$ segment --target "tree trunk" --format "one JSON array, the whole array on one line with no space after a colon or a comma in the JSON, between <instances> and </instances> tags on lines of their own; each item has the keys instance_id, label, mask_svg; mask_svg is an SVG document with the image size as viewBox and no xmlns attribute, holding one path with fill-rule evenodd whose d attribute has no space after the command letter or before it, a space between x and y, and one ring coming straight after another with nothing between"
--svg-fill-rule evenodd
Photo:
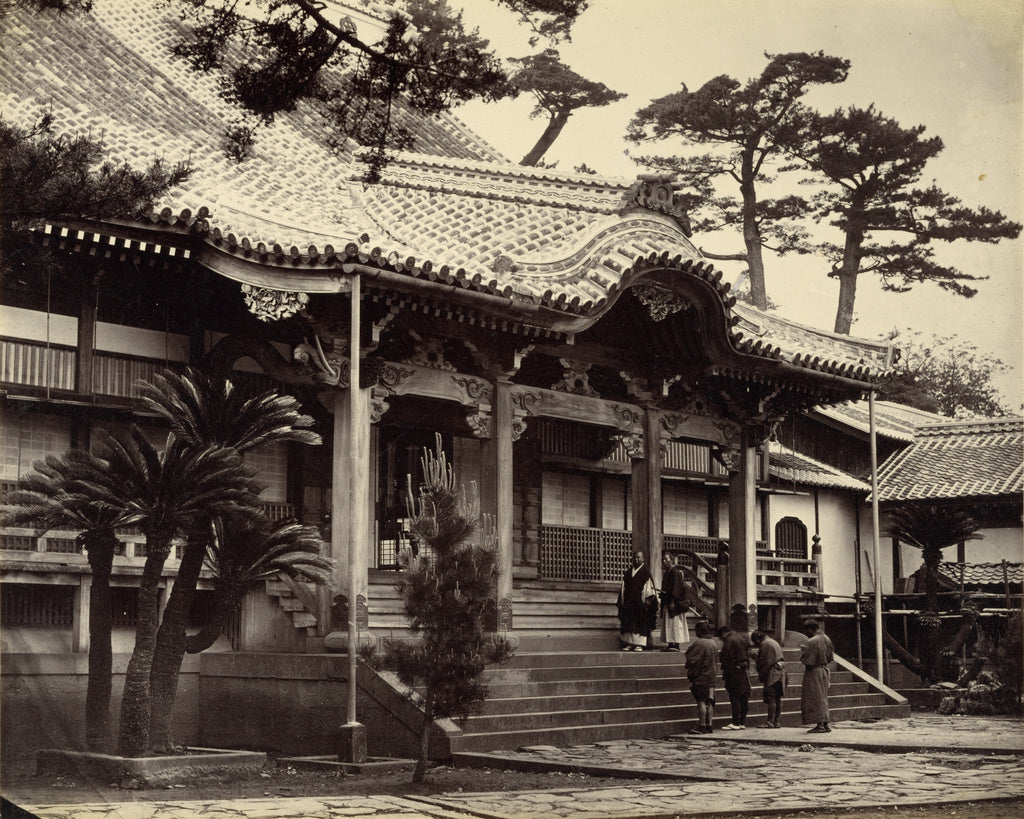
<instances>
[{"instance_id":1,"label":"tree trunk","mask_svg":"<svg viewBox=\"0 0 1024 819\"><path fill-rule=\"evenodd\" d=\"M519 164L523 166L536 166L543 156L560 134L568 120L571 112L563 112L552 114L544 131L534 146L524 157Z\"/></svg>"},{"instance_id":2,"label":"tree trunk","mask_svg":"<svg viewBox=\"0 0 1024 819\"><path fill-rule=\"evenodd\" d=\"M191 654L198 653L212 646L221 635L228 617L238 607L240 598L218 595L213 610L198 632L185 638L185 652Z\"/></svg>"},{"instance_id":3,"label":"tree trunk","mask_svg":"<svg viewBox=\"0 0 1024 819\"><path fill-rule=\"evenodd\" d=\"M115 548L118 542L112 531L87 540L85 547L91 571L91 583L89 597L89 644L88 675L85 710L86 745L89 751L109 753L111 749L110 704L112 689L112 611L110 579Z\"/></svg>"},{"instance_id":4,"label":"tree trunk","mask_svg":"<svg viewBox=\"0 0 1024 819\"><path fill-rule=\"evenodd\" d=\"M143 755L149 748L149 732L151 701L150 679L159 617L158 586L165 561L169 552L170 538L146 537L147 557L140 583L138 595L138 612L134 647L126 672L121 707L118 746L118 753L123 756L136 757Z\"/></svg>"},{"instance_id":5,"label":"tree trunk","mask_svg":"<svg viewBox=\"0 0 1024 819\"><path fill-rule=\"evenodd\" d=\"M857 205L853 205L848 220L843 259L840 269L835 274L839 279L840 286L833 332L847 335L851 332L864 236L863 222L856 216Z\"/></svg>"},{"instance_id":6,"label":"tree trunk","mask_svg":"<svg viewBox=\"0 0 1024 819\"><path fill-rule=\"evenodd\" d=\"M883 628L883 641L886 647L890 649L898 661L905 667L925 680L927 676L926 671L920 662L903 646ZM882 658L878 658L878 662L882 663Z\"/></svg>"},{"instance_id":7,"label":"tree trunk","mask_svg":"<svg viewBox=\"0 0 1024 819\"><path fill-rule=\"evenodd\" d=\"M753 151L745 148L742 155L740 188L742 197L743 227L743 237L746 250L751 298L755 307L762 310L767 310L767 296L764 269L762 239L757 219L757 200L754 182Z\"/></svg>"},{"instance_id":8,"label":"tree trunk","mask_svg":"<svg viewBox=\"0 0 1024 819\"><path fill-rule=\"evenodd\" d=\"M419 737L420 743L420 753L414 771L412 779L413 783L424 782L429 758L429 742L433 719L433 695L428 687L425 697L424 715Z\"/></svg>"},{"instance_id":9,"label":"tree trunk","mask_svg":"<svg viewBox=\"0 0 1024 819\"><path fill-rule=\"evenodd\" d=\"M171 717L183 658L186 650L186 630L188 618L196 587L205 557L207 545L205 541L197 542L190 540L185 547L178 573L169 597L156 638L156 644L150 677L151 695L150 744L154 751L172 750L173 744L170 728Z\"/></svg>"}]
</instances>

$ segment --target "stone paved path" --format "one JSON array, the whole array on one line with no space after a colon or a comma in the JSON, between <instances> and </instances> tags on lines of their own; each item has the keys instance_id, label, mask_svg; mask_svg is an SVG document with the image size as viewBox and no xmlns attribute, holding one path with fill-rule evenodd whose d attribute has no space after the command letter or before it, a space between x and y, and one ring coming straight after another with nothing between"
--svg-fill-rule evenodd
<instances>
[{"instance_id":1,"label":"stone paved path","mask_svg":"<svg viewBox=\"0 0 1024 819\"><path fill-rule=\"evenodd\" d=\"M89 805L24 805L41 819L176 819L195 816L205 819L336 819L354 817L405 819L449 819L473 816L494 819L629 819L726 813L916 805L1024 797L1024 721L1014 719L951 718L917 714L909 719L870 723L838 723L832 734L809 736L800 729L753 729L705 736L611 742L565 748L542 746L489 755L491 767L497 767L500 758L538 767L617 768L624 774L620 785L565 787L556 790L489 793L452 793L427 797L362 796L179 802L161 800ZM659 774L662 780L628 778L638 772Z\"/></svg>"}]
</instances>

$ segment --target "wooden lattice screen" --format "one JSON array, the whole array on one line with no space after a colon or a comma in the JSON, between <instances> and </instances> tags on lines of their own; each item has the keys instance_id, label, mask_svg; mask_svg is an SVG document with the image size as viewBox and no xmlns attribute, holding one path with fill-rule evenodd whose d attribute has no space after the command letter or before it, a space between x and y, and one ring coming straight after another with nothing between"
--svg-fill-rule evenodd
<instances>
[{"instance_id":1,"label":"wooden lattice screen","mask_svg":"<svg viewBox=\"0 0 1024 819\"><path fill-rule=\"evenodd\" d=\"M620 579L625 568L630 565L630 557L632 550L632 534L628 531L546 525L541 527L540 566L540 576L549 579L571 579L595 581L614 581Z\"/></svg>"}]
</instances>

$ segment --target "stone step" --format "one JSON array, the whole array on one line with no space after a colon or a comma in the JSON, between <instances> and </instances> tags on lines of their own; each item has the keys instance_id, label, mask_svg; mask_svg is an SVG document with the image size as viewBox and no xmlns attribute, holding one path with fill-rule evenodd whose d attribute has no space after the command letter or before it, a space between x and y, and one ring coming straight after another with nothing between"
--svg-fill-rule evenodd
<instances>
[{"instance_id":1,"label":"stone step","mask_svg":"<svg viewBox=\"0 0 1024 819\"><path fill-rule=\"evenodd\" d=\"M642 666L667 664L681 666L684 661L684 652L664 652L657 650L651 650L640 652L613 650L593 651L581 650L574 652L538 652L518 651L508 660L501 664L497 669L584 666L596 666L600 665L613 666ZM802 669L797 649L785 649L784 654L789 670Z\"/></svg>"},{"instance_id":2,"label":"stone step","mask_svg":"<svg viewBox=\"0 0 1024 819\"><path fill-rule=\"evenodd\" d=\"M576 680L569 681L488 683L489 700L554 697L574 697L603 694L684 692L689 697L689 684L679 676L648 677L638 676L613 679ZM854 680L832 684L830 689L840 694L854 694L868 690L864 684ZM760 698L761 685L752 681L752 700ZM791 681L787 691L800 693L799 680ZM720 699L727 696L719 679L715 685ZM486 701L483 707L487 708Z\"/></svg>"},{"instance_id":3,"label":"stone step","mask_svg":"<svg viewBox=\"0 0 1024 819\"><path fill-rule=\"evenodd\" d=\"M450 738L452 754L460 752L479 752L536 745L566 746L624 739L661 738L675 734L683 734L696 724L696 705L684 706L684 718L657 722L612 722L596 725L570 726L531 730L512 730L483 733L465 733ZM830 708L833 723L870 718L904 718L910 716L909 705L875 704L866 707ZM786 727L796 727L803 724L798 710L784 710L779 721ZM719 728L728 721L727 704L723 710L720 704L716 709L714 724ZM747 721L752 725L757 725L756 719Z\"/></svg>"},{"instance_id":4,"label":"stone step","mask_svg":"<svg viewBox=\"0 0 1024 819\"><path fill-rule=\"evenodd\" d=\"M650 678L670 676L685 681L685 669L682 663L644 664L595 665L507 668L498 666L487 669L482 676L484 683L492 684L543 682L568 682L580 680L609 680L641 676ZM831 676L832 684L838 684L853 681L853 673L845 671L834 671ZM789 676L791 684L798 684L802 674L791 670ZM752 672L749 676L753 687L761 684Z\"/></svg>"},{"instance_id":5,"label":"stone step","mask_svg":"<svg viewBox=\"0 0 1024 819\"><path fill-rule=\"evenodd\" d=\"M632 686L621 685L615 690L596 689L586 692L580 691L578 686L565 686L562 693L554 692L544 694L530 695L522 693L525 686L516 686L504 691L505 696L499 696L498 686L488 686L489 695L482 706L481 715L490 715L544 711L598 709L640 706L664 702L667 697L671 702L687 701L692 697L686 684L676 680L674 685L661 684L656 689L646 688L647 680L643 680ZM865 685L861 681L830 686L830 699L851 696L863 696L867 694ZM791 685L787 690L786 702L800 700L800 687ZM761 702L759 686L752 690L751 707L757 702ZM727 702L729 696L721 687L716 693L721 702ZM654 680L656 684L665 680Z\"/></svg>"},{"instance_id":6,"label":"stone step","mask_svg":"<svg viewBox=\"0 0 1024 819\"><path fill-rule=\"evenodd\" d=\"M474 715L467 720L463 730L470 733L497 733L514 730L535 730L632 722L650 722L661 723L697 717L691 695L675 692L647 698L650 702L619 707L579 708L572 710L550 710ZM863 693L834 697L829 693L830 712L838 714L887 704L883 694L868 695ZM783 713L800 716L800 699L787 697L783 702ZM763 703L751 703L749 714L751 720L764 717L766 709ZM722 697L716 704L716 713L728 718L730 708L727 697Z\"/></svg>"}]
</instances>

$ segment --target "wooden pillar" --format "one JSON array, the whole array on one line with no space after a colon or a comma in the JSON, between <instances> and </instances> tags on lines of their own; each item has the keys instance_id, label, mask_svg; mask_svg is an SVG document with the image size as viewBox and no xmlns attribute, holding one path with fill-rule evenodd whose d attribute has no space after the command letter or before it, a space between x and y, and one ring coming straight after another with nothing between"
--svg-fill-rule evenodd
<instances>
[{"instance_id":1,"label":"wooden pillar","mask_svg":"<svg viewBox=\"0 0 1024 819\"><path fill-rule=\"evenodd\" d=\"M816 534L812 536L812 560L814 564L815 578L815 590L820 593L823 593L824 587L821 540L820 535Z\"/></svg>"},{"instance_id":2,"label":"wooden pillar","mask_svg":"<svg viewBox=\"0 0 1024 819\"><path fill-rule=\"evenodd\" d=\"M492 436L484 442L481 475L481 512L493 515L497 538L497 575L495 593L497 609L497 627L499 631L508 631L513 629L512 604L514 541L513 450L513 409L509 379L500 378L495 381L492 402Z\"/></svg>"},{"instance_id":3,"label":"wooden pillar","mask_svg":"<svg viewBox=\"0 0 1024 819\"><path fill-rule=\"evenodd\" d=\"M756 513L756 486L758 461L755 449L750 443L749 432L744 432L739 451L735 471L730 471L729 492L730 591L730 607L741 604L747 615L747 622L749 630L757 630L756 541L759 523Z\"/></svg>"},{"instance_id":4,"label":"wooden pillar","mask_svg":"<svg viewBox=\"0 0 1024 819\"><path fill-rule=\"evenodd\" d=\"M648 566L653 576L660 571L663 540L663 524L661 462L661 439L658 415L655 410L648 408L644 412L642 445L631 448L633 514L632 537L633 550L643 552Z\"/></svg>"},{"instance_id":5,"label":"wooden pillar","mask_svg":"<svg viewBox=\"0 0 1024 819\"><path fill-rule=\"evenodd\" d=\"M331 556L334 561L332 584L334 596L343 596L348 606L355 605L356 627L364 632L367 628L368 554L372 539L370 508L370 478L373 473L370 462L370 390L357 388L335 391L334 410L331 496ZM335 622L332 630L325 639L325 645L332 650L347 650L350 639L344 623Z\"/></svg>"},{"instance_id":6,"label":"wooden pillar","mask_svg":"<svg viewBox=\"0 0 1024 819\"><path fill-rule=\"evenodd\" d=\"M88 653L90 647L89 634L89 617L90 605L91 575L85 574L80 576L78 585L74 587L73 602L72 631L72 653Z\"/></svg>"},{"instance_id":7,"label":"wooden pillar","mask_svg":"<svg viewBox=\"0 0 1024 819\"><path fill-rule=\"evenodd\" d=\"M100 274L98 273L82 287L77 333L77 351L75 381L75 391L82 395L91 395L93 391L93 367L97 318L97 298Z\"/></svg>"}]
</instances>

